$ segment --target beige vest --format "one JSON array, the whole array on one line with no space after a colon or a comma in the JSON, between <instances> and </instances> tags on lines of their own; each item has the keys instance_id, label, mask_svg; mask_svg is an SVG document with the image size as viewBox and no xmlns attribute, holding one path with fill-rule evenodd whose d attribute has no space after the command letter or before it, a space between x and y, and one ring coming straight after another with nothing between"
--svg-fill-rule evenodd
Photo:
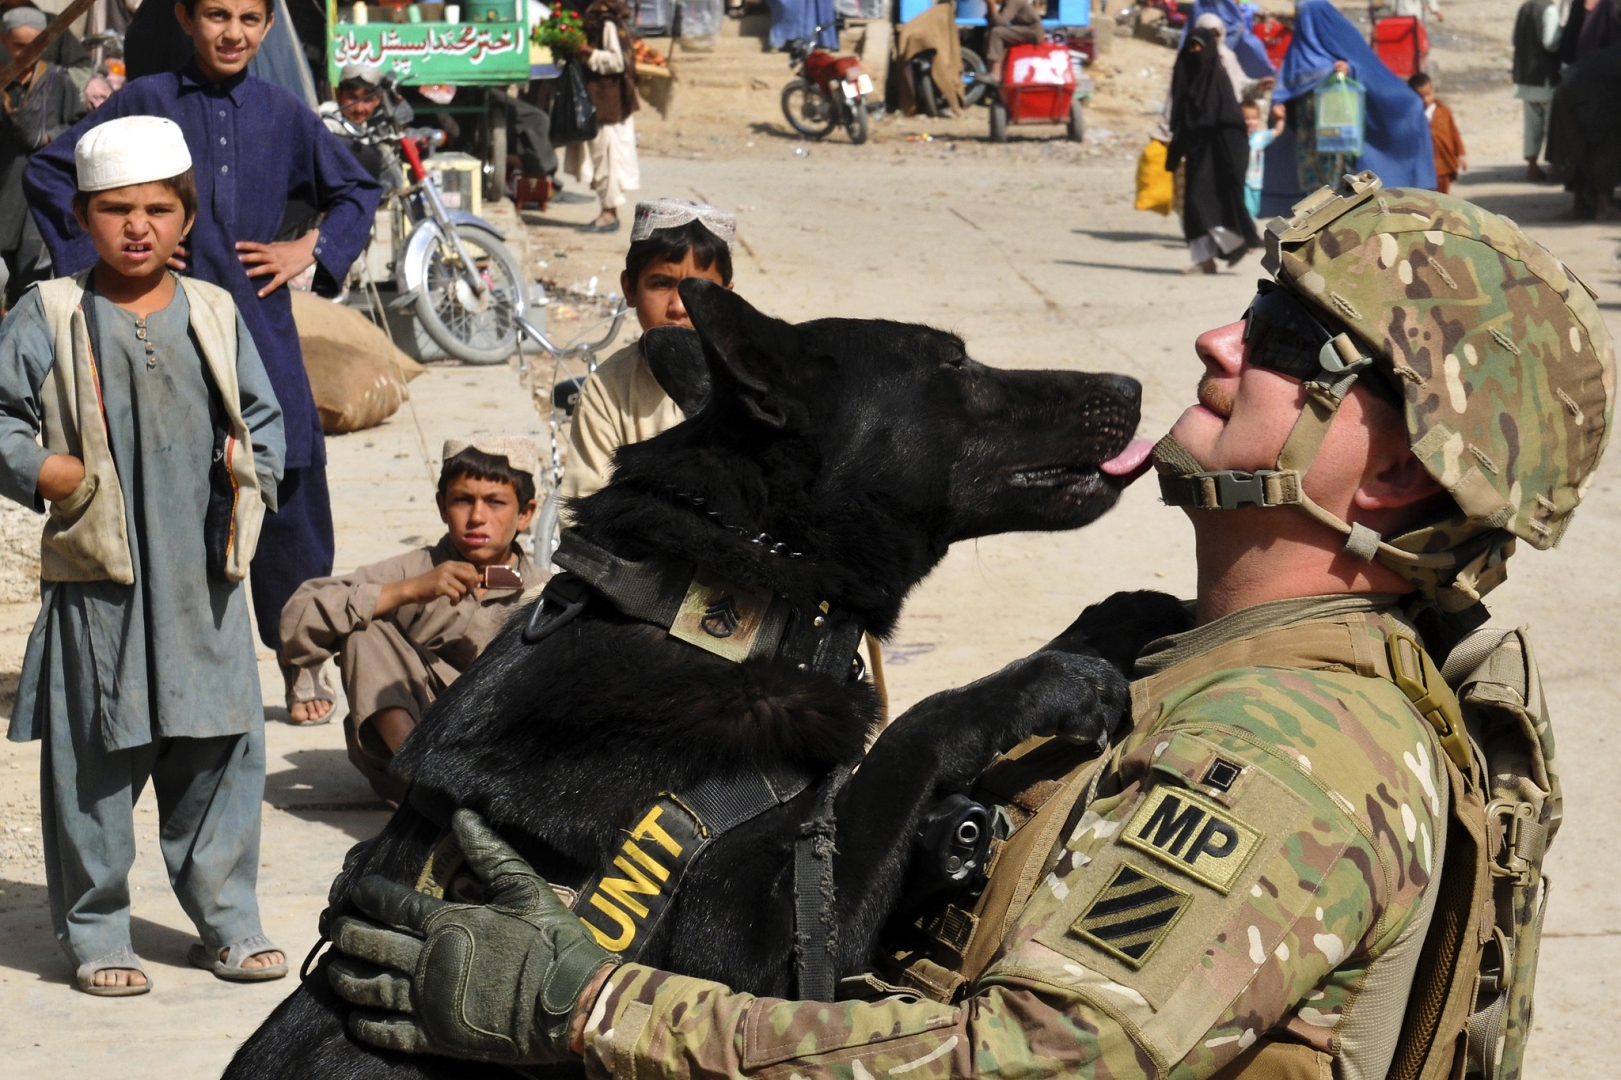
<instances>
[{"instance_id":1,"label":"beige vest","mask_svg":"<svg viewBox=\"0 0 1621 1080\"><path fill-rule=\"evenodd\" d=\"M110 447L97 367L81 305L87 273L38 283L37 287L54 344L55 362L41 392L43 411L42 443L46 450L75 456L85 464L85 479L68 497L51 505L41 541L41 579L47 581L110 581L132 585L134 578L124 497ZM251 438L241 412L237 373L236 307L229 293L215 285L180 277L190 309L189 321L229 417L231 433L226 444L226 459L237 490L225 572L232 582L246 579L266 509L258 485Z\"/></svg>"}]
</instances>

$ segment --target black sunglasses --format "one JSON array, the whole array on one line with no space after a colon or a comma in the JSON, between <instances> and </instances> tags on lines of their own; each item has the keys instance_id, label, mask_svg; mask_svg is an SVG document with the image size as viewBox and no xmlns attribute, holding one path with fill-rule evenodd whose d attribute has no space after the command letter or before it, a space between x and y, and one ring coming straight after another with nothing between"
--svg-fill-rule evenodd
<instances>
[{"instance_id":1,"label":"black sunglasses","mask_svg":"<svg viewBox=\"0 0 1621 1080\"><path fill-rule=\"evenodd\" d=\"M1247 346L1247 359L1250 364L1305 382L1317 378L1325 369L1325 358L1331 365L1343 365L1343 360L1329 343L1339 334L1324 325L1321 319L1293 294L1273 281L1264 279L1257 282L1257 293L1244 315L1245 328L1243 338ZM1372 391L1394 404L1399 404L1401 396L1376 368L1371 366L1362 370L1361 381Z\"/></svg>"}]
</instances>

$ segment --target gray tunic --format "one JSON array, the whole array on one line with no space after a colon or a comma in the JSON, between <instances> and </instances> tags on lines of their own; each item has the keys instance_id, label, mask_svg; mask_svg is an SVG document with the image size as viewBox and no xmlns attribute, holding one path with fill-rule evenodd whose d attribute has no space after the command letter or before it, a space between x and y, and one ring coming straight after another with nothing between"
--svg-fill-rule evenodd
<instances>
[{"instance_id":1,"label":"gray tunic","mask_svg":"<svg viewBox=\"0 0 1621 1080\"><path fill-rule=\"evenodd\" d=\"M66 723L106 750L122 750L165 737L205 737L245 733L262 723L262 703L245 589L240 584L212 580L207 576L203 529L213 435L204 361L189 328L189 306L183 290L177 289L172 304L146 318L147 339L154 344L151 365L134 316L99 296L94 298L100 335L97 353L110 446L126 501L135 582L41 582L41 612L28 644L9 736L14 742L38 739L51 723ZM30 292L0 327L0 494L37 507L37 472L48 453L35 442L42 413L39 393L53 362L54 347L37 294ZM273 391L251 336L237 316L240 408L251 435L261 489L274 493L284 451L284 437ZM69 667L90 673L91 679L65 678Z\"/></svg>"}]
</instances>

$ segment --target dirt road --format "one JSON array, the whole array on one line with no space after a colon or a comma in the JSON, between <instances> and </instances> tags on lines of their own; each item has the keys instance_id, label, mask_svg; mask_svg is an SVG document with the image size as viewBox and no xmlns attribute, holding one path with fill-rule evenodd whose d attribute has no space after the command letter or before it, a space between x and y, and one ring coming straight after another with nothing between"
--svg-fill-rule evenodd
<instances>
[{"instance_id":1,"label":"dirt road","mask_svg":"<svg viewBox=\"0 0 1621 1080\"><path fill-rule=\"evenodd\" d=\"M728 129L714 116L643 120L645 193L703 197L740 212L737 288L765 310L793 320L835 314L925 321L960 332L977 359L1004 366L1115 369L1144 382L1144 433L1159 434L1189 401L1198 369L1189 346L1196 332L1238 316L1260 271L1254 262L1212 278L1187 278L1177 224L1130 209L1131 166L1143 113L1119 106L1096 150L1029 141L1008 154L964 139L984 121L889 121L880 144L856 149L835 139L797 156L797 142L770 132L769 109ZM1621 808L1613 778L1617 736L1609 730L1621 682L1613 654L1621 639L1621 586L1613 572L1621 529L1620 461L1612 454L1559 552L1522 554L1492 604L1499 623L1532 625L1560 738L1567 818L1548 865L1555 882L1542 967L1531 1076L1601 1075L1621 1053L1621 1039L1606 1022L1621 999L1621 893L1606 837ZM184 965L192 930L166 886L150 792L136 807L142 850L132 875L134 943L156 980L150 996L100 1001L74 992L47 920L37 804L38 744L0 744L0 954L1 1072L18 1078L115 1072L125 1078L211 1077L291 985L228 986ZM959 546L917 591L886 654L894 707L984 674L1053 636L1088 602L1125 587L1192 593L1190 533L1182 513L1160 506L1150 485L1137 485L1103 521L1080 533L999 537ZM416 405L375 430L330 441L340 569L387 556L440 535L428 481L442 438L480 428L544 432L511 369L436 368L411 385ZM297 962L315 941L315 917L345 849L379 828L385 817L344 759L340 729L287 727L273 665L263 664L270 756L259 889L268 931ZM1607 312L1621 310L1621 281L1609 263L1621 229L1563 222L1567 196L1518 182L1518 109L1500 78L1514 4L1493 0L1453 8L1453 23L1436 35L1444 89L1469 140L1474 168L1456 191L1517 219L1596 289ZM528 229L534 273L566 283L615 278L624 238L582 238L567 227L590 216L591 206L566 202ZM8 705L34 605L0 605L0 691ZM1111 55L1142 101L1155 96L1134 43L1118 42ZM938 130L933 142L906 142L904 134ZM1163 79L1172 54L1151 51Z\"/></svg>"}]
</instances>

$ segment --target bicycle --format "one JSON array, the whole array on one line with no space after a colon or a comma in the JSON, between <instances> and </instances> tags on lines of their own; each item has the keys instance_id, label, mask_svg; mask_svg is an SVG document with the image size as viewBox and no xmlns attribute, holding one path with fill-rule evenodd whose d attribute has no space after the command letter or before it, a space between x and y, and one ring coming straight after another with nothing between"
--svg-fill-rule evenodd
<instances>
[{"instance_id":1,"label":"bicycle","mask_svg":"<svg viewBox=\"0 0 1621 1080\"><path fill-rule=\"evenodd\" d=\"M384 103L364 126L356 124L333 106L322 111L329 128L360 145L375 148L382 159L381 179L387 190L385 205L391 214L387 267L400 294L390 308L412 307L426 334L447 353L475 366L503 363L516 352L526 300L524 270L503 242L504 236L494 225L470 213L447 208L424 163L423 153L444 144L444 133L436 129L408 128L402 118L392 73L378 87ZM369 252L361 261L375 285Z\"/></svg>"},{"instance_id":2,"label":"bicycle","mask_svg":"<svg viewBox=\"0 0 1621 1080\"><path fill-rule=\"evenodd\" d=\"M524 336L532 339L553 360L544 399L549 407L546 413L550 431L549 466L545 476L537 477L544 496L531 533L532 557L539 566L548 566L558 543L560 527L561 500L560 487L564 471L561 448L566 428L572 421L584 383L594 374L599 364L598 352L617 337L629 309L623 298L618 298L613 310L606 316L584 327L574 341L564 346L554 344L525 318L519 315L517 322ZM537 368L524 357L520 340L519 349L519 377L528 376L538 410L542 399L534 380ZM607 333L595 341L581 342L578 338L605 324L610 324ZM575 363L583 364L584 375L575 376L570 368Z\"/></svg>"}]
</instances>

